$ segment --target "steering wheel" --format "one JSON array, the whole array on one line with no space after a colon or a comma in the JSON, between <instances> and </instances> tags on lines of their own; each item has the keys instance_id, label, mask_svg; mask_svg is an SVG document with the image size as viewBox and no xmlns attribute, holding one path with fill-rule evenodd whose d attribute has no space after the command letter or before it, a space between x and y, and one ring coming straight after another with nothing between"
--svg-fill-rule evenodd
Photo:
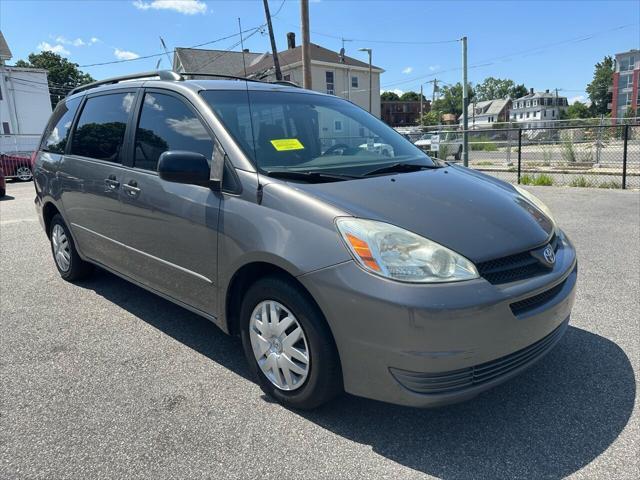
<instances>
[{"instance_id":1,"label":"steering wheel","mask_svg":"<svg viewBox=\"0 0 640 480\"><path fill-rule=\"evenodd\" d=\"M334 151L339 150L344 150L342 151L352 148L348 145L344 144L337 144L328 148L322 155L328 155L334 153ZM342 152L341 155L343 154Z\"/></svg>"}]
</instances>

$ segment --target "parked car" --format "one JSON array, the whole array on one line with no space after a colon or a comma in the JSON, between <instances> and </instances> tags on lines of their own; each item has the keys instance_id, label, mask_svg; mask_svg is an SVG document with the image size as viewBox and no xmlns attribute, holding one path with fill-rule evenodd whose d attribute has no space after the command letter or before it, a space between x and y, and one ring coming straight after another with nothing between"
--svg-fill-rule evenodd
<instances>
[{"instance_id":1,"label":"parked car","mask_svg":"<svg viewBox=\"0 0 640 480\"><path fill-rule=\"evenodd\" d=\"M190 79L189 75L161 71L155 78L130 76L80 87L57 106L46 129L35 163L36 209L49 240L56 268L63 279L74 282L90 274L94 264L207 318L228 333L240 335L248 365L264 392L291 408L315 408L342 392L403 405L426 407L465 400L520 373L550 351L566 331L574 299L577 274L576 251L545 205L528 191L464 167L438 163L372 115L339 97L260 81ZM375 149L322 150L322 142L338 118L347 132L357 132L362 140L391 146L390 157Z\"/></svg>"},{"instance_id":2,"label":"parked car","mask_svg":"<svg viewBox=\"0 0 640 480\"><path fill-rule=\"evenodd\" d=\"M32 152L27 152L29 153L0 154L0 165L4 172L6 178L10 178L22 181L29 181L32 179L33 159L35 158Z\"/></svg>"},{"instance_id":3,"label":"parked car","mask_svg":"<svg viewBox=\"0 0 640 480\"><path fill-rule=\"evenodd\" d=\"M3 170L0 166L0 198L4 197L6 194L6 182Z\"/></svg>"},{"instance_id":4,"label":"parked car","mask_svg":"<svg viewBox=\"0 0 640 480\"><path fill-rule=\"evenodd\" d=\"M427 153L435 153L436 156L442 160L446 160L449 156L453 156L455 160L460 160L462 153L462 140L460 132L450 131L443 131L439 132L434 132L426 133L418 140L413 144ZM434 150L431 148L433 141L435 135L438 139L438 148Z\"/></svg>"}]
</instances>

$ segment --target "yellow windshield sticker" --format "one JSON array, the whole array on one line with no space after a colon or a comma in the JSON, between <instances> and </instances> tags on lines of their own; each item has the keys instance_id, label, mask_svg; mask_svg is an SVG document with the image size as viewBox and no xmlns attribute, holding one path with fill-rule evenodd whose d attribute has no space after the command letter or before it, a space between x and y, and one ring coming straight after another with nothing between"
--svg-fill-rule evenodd
<instances>
[{"instance_id":1,"label":"yellow windshield sticker","mask_svg":"<svg viewBox=\"0 0 640 480\"><path fill-rule=\"evenodd\" d=\"M303 145L296 137L291 139L276 139L269 141L277 151L285 151L305 149Z\"/></svg>"}]
</instances>

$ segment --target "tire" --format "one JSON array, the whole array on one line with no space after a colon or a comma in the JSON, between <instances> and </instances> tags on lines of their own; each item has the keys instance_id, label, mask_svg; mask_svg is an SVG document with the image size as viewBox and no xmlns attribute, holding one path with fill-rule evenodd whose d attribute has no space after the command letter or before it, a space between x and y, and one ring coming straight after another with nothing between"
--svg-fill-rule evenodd
<instances>
[{"instance_id":1,"label":"tire","mask_svg":"<svg viewBox=\"0 0 640 480\"><path fill-rule=\"evenodd\" d=\"M454 160L458 161L461 160L462 150L462 149L460 146L457 152L454 156Z\"/></svg>"},{"instance_id":2,"label":"tire","mask_svg":"<svg viewBox=\"0 0 640 480\"><path fill-rule=\"evenodd\" d=\"M328 326L321 312L305 291L288 279L278 276L270 276L259 280L249 288L243 300L240 313L241 333L244 352L250 369L264 392L285 406L295 409L308 410L316 408L332 399L343 391L342 376L338 354ZM280 343L277 337L261 332L258 327L263 310L259 307L266 302L275 303L277 312L284 326L293 315L293 323L287 327L280 336ZM290 355L292 346L299 352L306 351L308 359L304 376L293 370L289 371L289 379L295 380L287 382L286 372L292 359L300 370L305 370L304 361L298 361L298 354ZM262 345L271 345L259 362L260 353L254 353L254 344L257 337L261 337L255 348L260 351ZM292 344L288 340L295 337L298 326L302 331L302 338ZM282 388L276 384L276 370L280 370L277 376L291 388ZM272 366L271 371L265 374L264 365ZM267 308L269 320L273 311Z\"/></svg>"},{"instance_id":3,"label":"tire","mask_svg":"<svg viewBox=\"0 0 640 480\"><path fill-rule=\"evenodd\" d=\"M87 262L83 261L78 254L69 230L60 214L56 214L51 221L49 235L54 262L60 275L64 280L72 282L88 277L93 271L93 266Z\"/></svg>"},{"instance_id":4,"label":"tire","mask_svg":"<svg viewBox=\"0 0 640 480\"><path fill-rule=\"evenodd\" d=\"M6 195L6 191L5 188L0 188L0 198L2 198Z\"/></svg>"},{"instance_id":5,"label":"tire","mask_svg":"<svg viewBox=\"0 0 640 480\"><path fill-rule=\"evenodd\" d=\"M26 182L32 180L33 177L31 169L27 166L25 165L21 165L16 168L15 173L15 178L20 181Z\"/></svg>"}]
</instances>

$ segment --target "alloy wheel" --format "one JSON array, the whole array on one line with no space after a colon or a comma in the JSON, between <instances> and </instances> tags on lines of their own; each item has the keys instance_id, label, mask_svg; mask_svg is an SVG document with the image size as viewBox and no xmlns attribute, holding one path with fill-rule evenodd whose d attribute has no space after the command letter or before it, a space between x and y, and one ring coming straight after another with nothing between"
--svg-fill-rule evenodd
<instances>
[{"instance_id":1,"label":"alloy wheel","mask_svg":"<svg viewBox=\"0 0 640 480\"><path fill-rule=\"evenodd\" d=\"M281 390L290 391L300 388L304 383L309 373L310 357L307 339L301 325L291 311L275 300L264 300L255 307L252 314L249 327L249 334L254 356L261 370L271 383Z\"/></svg>"},{"instance_id":2,"label":"alloy wheel","mask_svg":"<svg viewBox=\"0 0 640 480\"><path fill-rule=\"evenodd\" d=\"M55 224L52 231L51 240L53 247L54 257L57 264L60 269L65 272L69 270L71 259L71 254L69 242L63 227L59 224Z\"/></svg>"},{"instance_id":3,"label":"alloy wheel","mask_svg":"<svg viewBox=\"0 0 640 480\"><path fill-rule=\"evenodd\" d=\"M30 168L26 166L21 166L16 169L16 170L15 174L18 179L22 181L28 181L32 179L32 173Z\"/></svg>"}]
</instances>

